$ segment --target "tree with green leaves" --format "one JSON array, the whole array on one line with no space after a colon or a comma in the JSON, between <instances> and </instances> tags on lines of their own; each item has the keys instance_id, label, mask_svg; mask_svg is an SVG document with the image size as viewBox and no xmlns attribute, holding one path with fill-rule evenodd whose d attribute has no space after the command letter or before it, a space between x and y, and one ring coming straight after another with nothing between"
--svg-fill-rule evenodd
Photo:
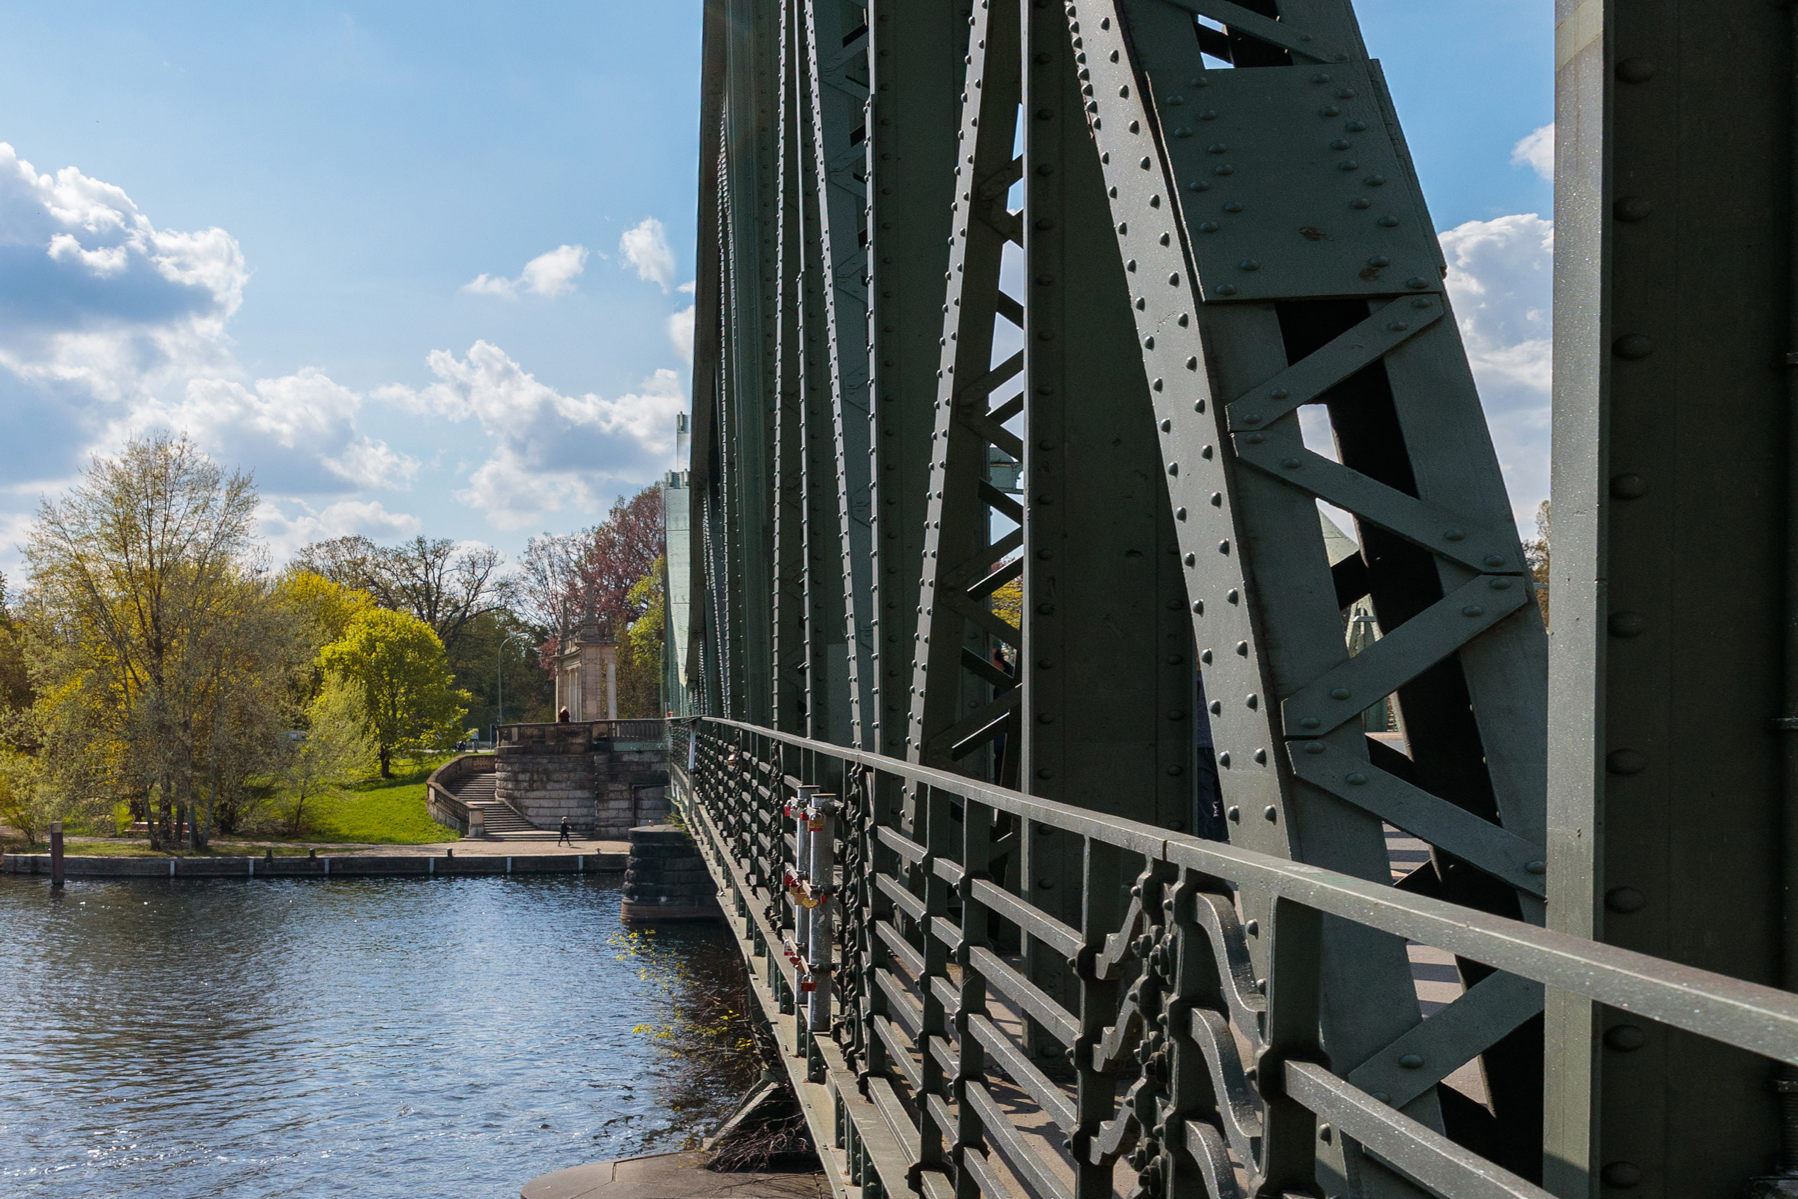
<instances>
[{"instance_id":1,"label":"tree with green leaves","mask_svg":"<svg viewBox=\"0 0 1798 1199\"><path fill-rule=\"evenodd\" d=\"M285 814L296 837L302 830L308 802L334 793L376 753L369 735L369 721L359 690L340 679L330 677L306 709L308 728L290 735L280 774L292 811Z\"/></svg>"},{"instance_id":2,"label":"tree with green leaves","mask_svg":"<svg viewBox=\"0 0 1798 1199\"><path fill-rule=\"evenodd\" d=\"M619 647L618 698L620 718L653 718L662 716L662 659L666 610L664 577L666 570L666 557L657 557L649 570L628 592L626 610L637 614L630 622Z\"/></svg>"},{"instance_id":3,"label":"tree with green leaves","mask_svg":"<svg viewBox=\"0 0 1798 1199\"><path fill-rule=\"evenodd\" d=\"M30 723L45 786L64 803L110 805L121 795L146 812L153 846L173 847L184 822L188 848L203 849L215 825L226 832L243 806L247 778L268 768L302 646L294 624L273 600L255 530L257 491L247 474L227 473L185 439L154 436L129 441L115 457L99 457L61 499L42 504L24 549L30 583L19 613L35 697Z\"/></svg>"},{"instance_id":4,"label":"tree with green leaves","mask_svg":"<svg viewBox=\"0 0 1798 1199\"><path fill-rule=\"evenodd\" d=\"M391 764L395 754L412 755L433 749L454 739L466 714L469 694L454 687L443 644L428 624L408 614L377 607L353 617L341 638L320 650L318 665L330 681L336 681L356 692L361 701L383 779L392 777Z\"/></svg>"}]
</instances>

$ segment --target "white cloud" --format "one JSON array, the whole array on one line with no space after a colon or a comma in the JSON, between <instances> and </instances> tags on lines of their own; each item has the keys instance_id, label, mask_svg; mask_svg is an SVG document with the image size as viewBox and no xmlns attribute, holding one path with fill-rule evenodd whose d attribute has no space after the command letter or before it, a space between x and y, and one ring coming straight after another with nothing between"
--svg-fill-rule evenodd
<instances>
[{"instance_id":1,"label":"white cloud","mask_svg":"<svg viewBox=\"0 0 1798 1199\"><path fill-rule=\"evenodd\" d=\"M0 141L0 367L28 382L54 387L75 387L104 402L130 401L202 369L217 370L232 363L223 325L239 308L249 275L236 239L217 227L188 233L156 228L119 187L90 178L72 166L44 175Z\"/></svg>"},{"instance_id":2,"label":"white cloud","mask_svg":"<svg viewBox=\"0 0 1798 1199\"><path fill-rule=\"evenodd\" d=\"M1518 141L1513 148L1510 161L1513 166L1527 166L1543 179L1552 181L1554 177L1555 127L1552 123L1535 130Z\"/></svg>"},{"instance_id":3,"label":"white cloud","mask_svg":"<svg viewBox=\"0 0 1798 1199\"><path fill-rule=\"evenodd\" d=\"M619 250L629 264L634 267L640 279L657 283L665 293L670 291L675 270L674 257L661 222L651 216L620 236Z\"/></svg>"},{"instance_id":4,"label":"white cloud","mask_svg":"<svg viewBox=\"0 0 1798 1199\"><path fill-rule=\"evenodd\" d=\"M1516 518L1523 529L1531 532L1537 503L1548 496L1550 413L1552 370L1552 285L1553 223L1535 214L1518 214L1462 224L1439 235L1450 270L1446 282L1492 434Z\"/></svg>"},{"instance_id":5,"label":"white cloud","mask_svg":"<svg viewBox=\"0 0 1798 1199\"><path fill-rule=\"evenodd\" d=\"M576 281L584 271L589 252L585 246L564 244L527 262L517 279L490 276L484 273L464 286L462 290L474 294L491 295L510 300L516 299L524 291L547 297L557 297L573 292Z\"/></svg>"},{"instance_id":6,"label":"white cloud","mask_svg":"<svg viewBox=\"0 0 1798 1199\"><path fill-rule=\"evenodd\" d=\"M695 306L690 304L684 309L670 315L667 321L667 330L671 341L688 365L692 365L694 348Z\"/></svg>"},{"instance_id":7,"label":"white cloud","mask_svg":"<svg viewBox=\"0 0 1798 1199\"><path fill-rule=\"evenodd\" d=\"M676 290L684 294L691 295L696 293L696 280L690 280L681 284Z\"/></svg>"},{"instance_id":8,"label":"white cloud","mask_svg":"<svg viewBox=\"0 0 1798 1199\"><path fill-rule=\"evenodd\" d=\"M593 511L605 507L607 486L622 481L648 481L672 451L674 419L686 406L678 377L673 370L658 370L634 393L608 399L594 394L566 395L535 378L497 346L478 340L461 359L449 351L434 351L427 360L438 381L418 390L394 385L376 392L377 398L422 413L479 424L491 451L455 497L482 511L500 528L517 529L540 519L543 513L565 510Z\"/></svg>"},{"instance_id":9,"label":"white cloud","mask_svg":"<svg viewBox=\"0 0 1798 1199\"><path fill-rule=\"evenodd\" d=\"M362 437L347 446L341 454L323 459L326 467L347 481L362 488L405 490L410 488L420 466L418 459L389 447L385 441Z\"/></svg>"},{"instance_id":10,"label":"white cloud","mask_svg":"<svg viewBox=\"0 0 1798 1199\"><path fill-rule=\"evenodd\" d=\"M270 544L273 560L278 563L287 561L298 550L310 542L361 533L378 542L413 536L423 528L420 520L412 514L390 512L378 501L341 500L319 510L303 501L290 501L284 509L281 503L264 499L256 514L261 532Z\"/></svg>"}]
</instances>

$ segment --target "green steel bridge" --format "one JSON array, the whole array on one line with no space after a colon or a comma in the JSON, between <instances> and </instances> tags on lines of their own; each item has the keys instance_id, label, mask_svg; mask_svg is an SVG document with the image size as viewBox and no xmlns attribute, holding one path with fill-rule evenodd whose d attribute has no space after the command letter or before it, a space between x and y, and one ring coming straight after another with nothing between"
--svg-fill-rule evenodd
<instances>
[{"instance_id":1,"label":"green steel bridge","mask_svg":"<svg viewBox=\"0 0 1798 1199\"><path fill-rule=\"evenodd\" d=\"M1798 1193L1798 311L1794 256L1795 6L1774 0L1558 0L1553 637L1546 630L1443 280L1445 266L1380 69L1343 0L707 0L691 470L670 480L671 682L681 715L670 748L678 801L709 860L839 1195L1093 1199L1116 1196L1726 1197Z\"/></svg>"}]
</instances>

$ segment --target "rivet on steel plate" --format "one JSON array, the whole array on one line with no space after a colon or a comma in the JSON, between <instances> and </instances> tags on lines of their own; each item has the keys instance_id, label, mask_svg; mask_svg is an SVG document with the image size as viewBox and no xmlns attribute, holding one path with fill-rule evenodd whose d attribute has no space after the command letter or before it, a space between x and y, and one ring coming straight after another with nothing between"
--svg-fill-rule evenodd
<instances>
[{"instance_id":1,"label":"rivet on steel plate","mask_svg":"<svg viewBox=\"0 0 1798 1199\"><path fill-rule=\"evenodd\" d=\"M1420 1069L1424 1063L1424 1059L1422 1055L1415 1053L1407 1053L1399 1056L1398 1063L1401 1067L1408 1069Z\"/></svg>"},{"instance_id":2,"label":"rivet on steel plate","mask_svg":"<svg viewBox=\"0 0 1798 1199\"><path fill-rule=\"evenodd\" d=\"M1630 1052L1641 1048L1646 1042L1646 1035L1640 1027L1632 1024L1619 1024L1606 1031L1604 1035L1605 1044L1611 1049L1623 1052Z\"/></svg>"},{"instance_id":3,"label":"rivet on steel plate","mask_svg":"<svg viewBox=\"0 0 1798 1199\"><path fill-rule=\"evenodd\" d=\"M1265 807L1262 814L1264 819L1270 822L1276 822L1278 814L1277 809L1273 804Z\"/></svg>"},{"instance_id":4,"label":"rivet on steel plate","mask_svg":"<svg viewBox=\"0 0 1798 1199\"><path fill-rule=\"evenodd\" d=\"M1347 701L1350 697L1351 693L1347 688L1338 687L1331 690L1329 694L1331 698L1340 701Z\"/></svg>"},{"instance_id":5,"label":"rivet on steel plate","mask_svg":"<svg viewBox=\"0 0 1798 1199\"><path fill-rule=\"evenodd\" d=\"M1462 614L1467 617L1478 617L1484 615L1484 608L1478 605L1468 605L1462 608Z\"/></svg>"},{"instance_id":6,"label":"rivet on steel plate","mask_svg":"<svg viewBox=\"0 0 1798 1199\"><path fill-rule=\"evenodd\" d=\"M1345 776L1345 780L1348 784L1358 786L1366 784L1368 777L1365 773L1358 772L1351 772Z\"/></svg>"}]
</instances>

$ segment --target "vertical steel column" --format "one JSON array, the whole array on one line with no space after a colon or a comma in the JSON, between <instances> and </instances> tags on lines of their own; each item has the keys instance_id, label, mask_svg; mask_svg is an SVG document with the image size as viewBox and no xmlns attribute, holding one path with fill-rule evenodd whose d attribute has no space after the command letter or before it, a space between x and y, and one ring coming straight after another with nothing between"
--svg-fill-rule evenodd
<instances>
[{"instance_id":1,"label":"vertical steel column","mask_svg":"<svg viewBox=\"0 0 1798 1199\"><path fill-rule=\"evenodd\" d=\"M1576 934L1759 983L1798 987L1792 845L1793 630L1798 627L1794 566L1794 363L1794 20L1791 5L1563 0L1557 7L1557 161L1551 703L1550 925ZM1728 1196L1798 1193L1798 1145L1781 1146L1781 1120L1798 1124L1797 1095L1760 1060L1610 1009L1557 997L1550 1009L1546 1180L1556 1195ZM1752 1191L1751 1177L1786 1172Z\"/></svg>"},{"instance_id":2,"label":"vertical steel column","mask_svg":"<svg viewBox=\"0 0 1798 1199\"><path fill-rule=\"evenodd\" d=\"M970 6L965 0L872 0L870 11L870 110L867 144L871 385L874 431L875 614L876 749L886 756L905 758L925 521L925 507L944 294L954 195L955 138Z\"/></svg>"},{"instance_id":3,"label":"vertical steel column","mask_svg":"<svg viewBox=\"0 0 1798 1199\"><path fill-rule=\"evenodd\" d=\"M859 4L853 9L853 24L843 0L804 0L808 37L809 159L812 199L806 215L816 217L825 344L821 360L831 401L831 441L834 453L845 648L846 689L831 700L846 705L847 745L873 748L874 640L871 425L869 397L867 242L862 227L866 204L865 119L868 33Z\"/></svg>"},{"instance_id":4,"label":"vertical steel column","mask_svg":"<svg viewBox=\"0 0 1798 1199\"><path fill-rule=\"evenodd\" d=\"M1034 794L1180 831L1191 821L1191 631L1170 511L1162 483L1154 422L1096 150L1087 129L1061 0L1028 0L1025 18L1024 170L1025 406L1022 645L1016 666L1020 694L1020 785ZM1030 900L1073 924L1079 920L1080 841L1038 824L1021 849ZM1042 953L1034 940L1025 942L1033 981L1071 1007L1076 987L1059 954Z\"/></svg>"},{"instance_id":5,"label":"vertical steel column","mask_svg":"<svg viewBox=\"0 0 1798 1199\"><path fill-rule=\"evenodd\" d=\"M794 27L794 109L796 113L800 254L798 338L805 556L803 566L805 602L805 722L809 737L849 745L851 716L847 594L842 576L841 469L834 436L837 419L830 307L833 281L825 238L826 183L810 150L822 136L810 82L820 50L812 41L804 0L786 0Z\"/></svg>"},{"instance_id":6,"label":"vertical steel column","mask_svg":"<svg viewBox=\"0 0 1798 1199\"><path fill-rule=\"evenodd\" d=\"M773 584L771 705L773 726L783 732L806 732L806 683L808 671L806 633L805 452L799 314L803 267L800 215L804 174L798 109L797 28L793 3L778 4L777 132L778 207L772 216L776 223L775 357L774 370Z\"/></svg>"},{"instance_id":7,"label":"vertical steel column","mask_svg":"<svg viewBox=\"0 0 1798 1199\"><path fill-rule=\"evenodd\" d=\"M730 314L728 367L729 403L739 411L736 500L741 526L738 560L741 578L737 587L741 648L740 704L746 720L769 724L771 696L765 682L770 676L773 639L771 604L774 592L769 493L776 392L771 382L774 365L777 220L776 120L778 107L778 8L748 0L732 0L727 72L724 147L727 162L720 176L728 182L729 277L727 299Z\"/></svg>"}]
</instances>

